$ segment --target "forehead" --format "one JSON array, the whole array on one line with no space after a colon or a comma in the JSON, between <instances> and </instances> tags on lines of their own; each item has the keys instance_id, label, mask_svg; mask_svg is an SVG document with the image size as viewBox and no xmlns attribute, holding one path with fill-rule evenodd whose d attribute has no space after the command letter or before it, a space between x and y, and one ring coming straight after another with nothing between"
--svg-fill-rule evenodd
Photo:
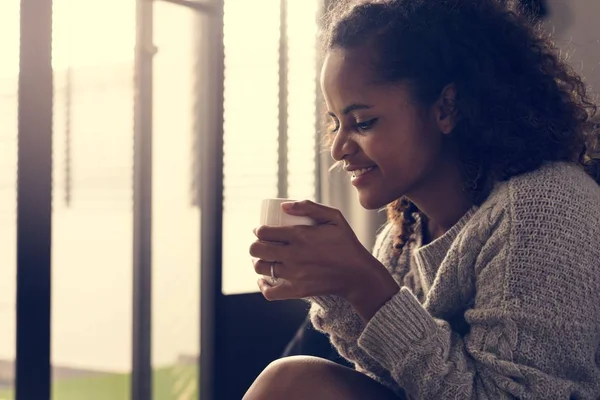
<instances>
[{"instance_id":1,"label":"forehead","mask_svg":"<svg viewBox=\"0 0 600 400\"><path fill-rule=\"evenodd\" d=\"M326 98L351 97L359 93L364 93L374 86L375 79L373 66L374 60L373 53L366 48L346 49L336 48L329 51L326 55L321 73L321 87Z\"/></svg>"}]
</instances>

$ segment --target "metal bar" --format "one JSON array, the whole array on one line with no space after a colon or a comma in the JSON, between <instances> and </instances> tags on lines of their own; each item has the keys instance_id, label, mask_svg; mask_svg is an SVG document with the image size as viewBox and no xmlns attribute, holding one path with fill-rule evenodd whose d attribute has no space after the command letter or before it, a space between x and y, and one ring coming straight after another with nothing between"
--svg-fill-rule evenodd
<instances>
[{"instance_id":1,"label":"metal bar","mask_svg":"<svg viewBox=\"0 0 600 400\"><path fill-rule=\"evenodd\" d=\"M51 282L51 217L52 149L52 119L53 85L51 61L52 31L52 0L21 0L20 32L21 36L20 51L18 131L17 243L17 312L16 353L16 400L50 399L51 384L50 344Z\"/></svg>"},{"instance_id":2,"label":"metal bar","mask_svg":"<svg viewBox=\"0 0 600 400\"><path fill-rule=\"evenodd\" d=\"M160 0L162 1L175 4L194 9L198 11L207 12L215 12L216 7L209 4L196 2L197 1L187 0Z\"/></svg>"},{"instance_id":3,"label":"metal bar","mask_svg":"<svg viewBox=\"0 0 600 400\"><path fill-rule=\"evenodd\" d=\"M204 54L206 73L212 79L207 79L205 88L207 96L213 100L204 104L207 131L201 137L200 147L201 177L200 181L204 188L201 192L201 275L200 280L201 294L200 327L201 337L200 341L199 396L201 400L220 399L226 383L223 378L226 366L220 355L226 345L219 334L224 328L222 282L223 187L223 124L224 74L223 21L223 0L216 0L215 11L203 26L206 39L207 50Z\"/></svg>"},{"instance_id":4,"label":"metal bar","mask_svg":"<svg viewBox=\"0 0 600 400\"><path fill-rule=\"evenodd\" d=\"M323 176L328 172L323 169L328 164L323 162L324 154L323 140L324 118L324 98L321 90L320 79L320 72L324 59L318 37L316 37L314 44L316 49L315 78L315 197L316 201L320 203L324 202L323 187L326 181ZM327 5L320 1L317 11L317 20L322 21Z\"/></svg>"},{"instance_id":5,"label":"metal bar","mask_svg":"<svg viewBox=\"0 0 600 400\"><path fill-rule=\"evenodd\" d=\"M278 140L278 198L288 198L288 81L288 54L287 31L287 0L280 0L280 26L279 49L279 87Z\"/></svg>"},{"instance_id":6,"label":"metal bar","mask_svg":"<svg viewBox=\"0 0 600 400\"><path fill-rule=\"evenodd\" d=\"M153 42L153 0L137 0L137 9L136 16L137 34L135 54L135 97L134 120L134 177L133 250L133 321L131 400L150 400L152 396L152 367L151 363L152 315L152 150L152 101L153 57L156 51Z\"/></svg>"}]
</instances>

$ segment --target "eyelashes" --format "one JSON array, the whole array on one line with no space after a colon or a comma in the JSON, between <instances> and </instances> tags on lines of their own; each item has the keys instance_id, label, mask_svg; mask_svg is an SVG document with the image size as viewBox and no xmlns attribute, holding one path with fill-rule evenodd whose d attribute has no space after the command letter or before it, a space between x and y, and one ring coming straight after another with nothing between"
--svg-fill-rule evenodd
<instances>
[{"instance_id":1,"label":"eyelashes","mask_svg":"<svg viewBox=\"0 0 600 400\"><path fill-rule=\"evenodd\" d=\"M373 118L373 119L363 122L358 122L354 125L356 129L362 132L364 132L370 130L373 126L377 120L377 118Z\"/></svg>"},{"instance_id":2,"label":"eyelashes","mask_svg":"<svg viewBox=\"0 0 600 400\"><path fill-rule=\"evenodd\" d=\"M362 133L367 131L373 128L374 124L377 122L378 118L374 118L363 122L355 122L352 127L358 132ZM340 123L336 120L330 121L328 133L331 134L335 134L339 131L340 127Z\"/></svg>"},{"instance_id":3,"label":"eyelashes","mask_svg":"<svg viewBox=\"0 0 600 400\"><path fill-rule=\"evenodd\" d=\"M328 125L328 133L331 135L335 134L339 131L340 127L340 125L338 121L336 120L330 120L329 124Z\"/></svg>"}]
</instances>

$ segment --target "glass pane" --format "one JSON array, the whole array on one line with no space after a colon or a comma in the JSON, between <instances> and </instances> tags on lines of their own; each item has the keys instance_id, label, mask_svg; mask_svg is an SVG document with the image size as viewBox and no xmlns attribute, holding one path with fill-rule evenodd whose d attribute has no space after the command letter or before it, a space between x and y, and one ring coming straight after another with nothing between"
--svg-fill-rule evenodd
<instances>
[{"instance_id":1,"label":"glass pane","mask_svg":"<svg viewBox=\"0 0 600 400\"><path fill-rule=\"evenodd\" d=\"M228 294L251 292L257 291L256 278L247 250L254 239L252 229L258 225L260 213L260 199L277 196L278 154L278 97L279 21L280 9L280 0L263 0L260 8L253 1L224 1L225 82L224 123L224 204L223 227L223 293Z\"/></svg>"},{"instance_id":2,"label":"glass pane","mask_svg":"<svg viewBox=\"0 0 600 400\"><path fill-rule=\"evenodd\" d=\"M248 1L225 1L224 26L225 54L224 190L223 294L245 293L257 291L256 283L257 277L252 267L247 250L254 237L251 230L259 224L260 199L277 196L278 154L280 0L263 0L260 8ZM317 85L316 45L318 0L287 1L288 81L288 145L287 149L288 163L288 197L295 199L314 199L316 188L315 105Z\"/></svg>"},{"instance_id":3,"label":"glass pane","mask_svg":"<svg viewBox=\"0 0 600 400\"><path fill-rule=\"evenodd\" d=\"M53 62L55 91L54 106L53 174L52 327L53 400L87 399L128 399L130 391L132 316L132 193L135 8L135 0L54 0Z\"/></svg>"},{"instance_id":4,"label":"glass pane","mask_svg":"<svg viewBox=\"0 0 600 400\"><path fill-rule=\"evenodd\" d=\"M287 1L287 11L288 71L288 193L290 198L315 200L316 184L316 104L315 104L318 87L317 80L317 63L316 52L318 0L300 1Z\"/></svg>"},{"instance_id":5,"label":"glass pane","mask_svg":"<svg viewBox=\"0 0 600 400\"><path fill-rule=\"evenodd\" d=\"M203 61L196 45L200 32L201 17L193 10L169 3L157 2L154 7L154 40L158 50L154 63L153 146L153 222L152 272L153 282L152 307L152 362L154 373L153 398L157 400L184 400L197 398L197 368L199 351L200 275L200 216L197 198L197 136L194 132L199 126L194 109L196 102L195 96L203 91L196 68Z\"/></svg>"},{"instance_id":6,"label":"glass pane","mask_svg":"<svg viewBox=\"0 0 600 400\"><path fill-rule=\"evenodd\" d=\"M16 217L17 139L18 123L17 106L19 55L19 1L1 1L0 6L0 45L2 61L0 65L0 248L0 311L0 399L4 400L13 399L14 367L16 344Z\"/></svg>"}]
</instances>

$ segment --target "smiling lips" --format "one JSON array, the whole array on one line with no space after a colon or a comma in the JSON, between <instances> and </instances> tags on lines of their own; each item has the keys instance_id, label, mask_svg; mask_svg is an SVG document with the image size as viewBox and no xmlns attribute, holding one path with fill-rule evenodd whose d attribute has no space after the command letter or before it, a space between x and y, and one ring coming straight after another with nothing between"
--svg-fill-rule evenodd
<instances>
[{"instance_id":1,"label":"smiling lips","mask_svg":"<svg viewBox=\"0 0 600 400\"><path fill-rule=\"evenodd\" d=\"M376 167L367 167L369 168L358 169L351 171L352 173L352 178L356 178L374 169Z\"/></svg>"}]
</instances>

